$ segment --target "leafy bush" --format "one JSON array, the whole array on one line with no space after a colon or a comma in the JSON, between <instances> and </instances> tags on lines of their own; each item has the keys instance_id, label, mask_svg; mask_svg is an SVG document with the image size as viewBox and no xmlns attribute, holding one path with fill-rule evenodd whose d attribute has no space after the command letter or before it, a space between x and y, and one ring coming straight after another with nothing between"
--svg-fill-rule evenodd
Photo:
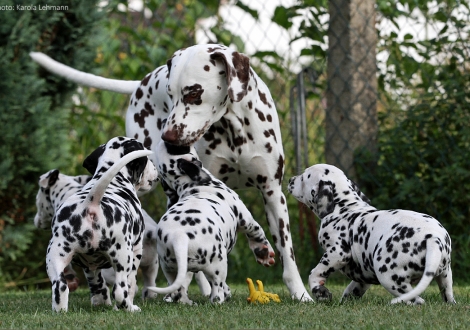
<instances>
[{"instance_id":1,"label":"leafy bush","mask_svg":"<svg viewBox=\"0 0 470 330\"><path fill-rule=\"evenodd\" d=\"M49 6L59 5L68 7L68 11L46 10L39 9L43 2L34 0L27 3L33 8L18 10L0 10L0 100L0 121L3 125L0 140L0 228L0 281L17 281L23 278L40 278L46 276L42 265L50 233L38 233L31 222L35 212L35 197L38 187L37 182L40 175L53 168L59 168L66 171L70 164L69 148L70 144L67 120L70 110L70 96L75 87L70 83L48 74L33 63L28 54L32 51L42 51L59 60L80 69L89 70L95 56L93 41L94 27L103 14L96 10L95 3L88 1L47 1ZM16 1L3 1L2 5L16 7Z\"/></svg>"},{"instance_id":2,"label":"leafy bush","mask_svg":"<svg viewBox=\"0 0 470 330\"><path fill-rule=\"evenodd\" d=\"M439 66L440 73L432 83L441 82L439 89L427 88L428 92L422 94L418 103L406 111L390 112L381 116L381 129L377 155L358 152L357 162L360 173L361 183L374 205L380 208L400 208L409 209L429 214L438 219L450 233L453 244L453 276L466 282L470 280L470 264L468 227L470 223L470 209L468 201L470 194L470 169L468 156L470 148L470 87L468 68L458 66L456 58L451 58L448 64ZM397 124L390 127L387 123L391 120Z\"/></svg>"}]
</instances>

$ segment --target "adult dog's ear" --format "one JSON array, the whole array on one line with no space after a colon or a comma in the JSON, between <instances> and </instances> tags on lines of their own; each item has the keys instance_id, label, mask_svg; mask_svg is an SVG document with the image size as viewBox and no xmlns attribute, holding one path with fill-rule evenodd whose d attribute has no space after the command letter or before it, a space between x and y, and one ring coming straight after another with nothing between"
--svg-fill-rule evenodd
<instances>
[{"instance_id":1,"label":"adult dog's ear","mask_svg":"<svg viewBox=\"0 0 470 330\"><path fill-rule=\"evenodd\" d=\"M250 78L250 69L249 58L245 55L241 53L229 50L218 50L210 55L211 60L221 60L225 67L226 78L229 98L234 102L240 102L247 92L248 83Z\"/></svg>"},{"instance_id":2,"label":"adult dog's ear","mask_svg":"<svg viewBox=\"0 0 470 330\"><path fill-rule=\"evenodd\" d=\"M314 200L316 206L317 214L320 218L322 218L331 213L332 213L335 207L334 198L334 184L330 181L325 181L321 180L320 179L316 195L312 189L312 193Z\"/></svg>"},{"instance_id":3,"label":"adult dog's ear","mask_svg":"<svg viewBox=\"0 0 470 330\"><path fill-rule=\"evenodd\" d=\"M177 160L177 166L181 173L188 175L192 181L200 182L201 178L201 174L202 164L199 160L188 161L184 159L181 158Z\"/></svg>"},{"instance_id":4,"label":"adult dog's ear","mask_svg":"<svg viewBox=\"0 0 470 330\"><path fill-rule=\"evenodd\" d=\"M147 164L148 157L144 156L146 157L141 157L129 162L126 166L131 177L131 182L134 184L138 183L141 179L143 173ZM122 146L124 150L124 156L134 151L144 150L143 144L136 140L132 139L122 142Z\"/></svg>"},{"instance_id":5,"label":"adult dog's ear","mask_svg":"<svg viewBox=\"0 0 470 330\"><path fill-rule=\"evenodd\" d=\"M105 144L104 144L102 145L101 145L96 149L87 157L85 159L83 162L83 167L92 175L94 175L97 169L98 163L100 158L104 152L105 150Z\"/></svg>"},{"instance_id":6,"label":"adult dog's ear","mask_svg":"<svg viewBox=\"0 0 470 330\"><path fill-rule=\"evenodd\" d=\"M353 181L349 179L349 180L351 184L352 189L356 192L361 199L368 204L372 203L371 202L369 198L363 193L360 190L357 184Z\"/></svg>"},{"instance_id":7,"label":"adult dog's ear","mask_svg":"<svg viewBox=\"0 0 470 330\"><path fill-rule=\"evenodd\" d=\"M41 176L39 180L39 186L43 188L47 188L52 186L57 182L59 175L59 170L55 169L54 169L43 175Z\"/></svg>"}]
</instances>

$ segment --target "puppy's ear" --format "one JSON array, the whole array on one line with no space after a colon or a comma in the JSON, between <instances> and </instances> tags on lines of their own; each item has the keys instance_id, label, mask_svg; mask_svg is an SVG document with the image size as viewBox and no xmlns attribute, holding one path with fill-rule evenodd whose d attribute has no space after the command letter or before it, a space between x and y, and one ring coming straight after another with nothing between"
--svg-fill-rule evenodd
<instances>
[{"instance_id":1,"label":"puppy's ear","mask_svg":"<svg viewBox=\"0 0 470 330\"><path fill-rule=\"evenodd\" d=\"M357 193L362 200L368 204L372 203L371 202L369 198L363 193L360 190L357 184L353 181L349 179L349 180L351 184L352 189Z\"/></svg>"},{"instance_id":2,"label":"puppy's ear","mask_svg":"<svg viewBox=\"0 0 470 330\"><path fill-rule=\"evenodd\" d=\"M39 182L39 186L43 188L47 188L52 186L53 185L57 182L59 175L59 170L55 169L54 169L45 174L40 177Z\"/></svg>"},{"instance_id":3,"label":"puppy's ear","mask_svg":"<svg viewBox=\"0 0 470 330\"><path fill-rule=\"evenodd\" d=\"M168 61L167 59L167 64L168 74L169 76L170 72L172 65L172 59L171 57Z\"/></svg>"},{"instance_id":4,"label":"puppy's ear","mask_svg":"<svg viewBox=\"0 0 470 330\"><path fill-rule=\"evenodd\" d=\"M189 146L178 146L170 144L171 143L164 142L166 149L169 155L182 155L190 153L191 150Z\"/></svg>"},{"instance_id":5,"label":"puppy's ear","mask_svg":"<svg viewBox=\"0 0 470 330\"><path fill-rule=\"evenodd\" d=\"M317 214L320 218L322 218L331 213L332 213L335 207L334 198L334 184L330 181L326 181L320 180L319 182L318 189L316 194L312 191L314 199L314 203L316 204Z\"/></svg>"},{"instance_id":6,"label":"puppy's ear","mask_svg":"<svg viewBox=\"0 0 470 330\"><path fill-rule=\"evenodd\" d=\"M131 181L134 185L139 182L147 164L148 157L140 157L128 163L126 166L131 176ZM140 150L144 150L143 144L133 139L122 142L122 146L124 150L124 156L131 152Z\"/></svg>"},{"instance_id":7,"label":"puppy's ear","mask_svg":"<svg viewBox=\"0 0 470 330\"><path fill-rule=\"evenodd\" d=\"M197 159L194 158L190 161L194 164L199 168L202 169L203 165L201 161Z\"/></svg>"},{"instance_id":8,"label":"puppy's ear","mask_svg":"<svg viewBox=\"0 0 470 330\"><path fill-rule=\"evenodd\" d=\"M105 150L105 144L101 145L90 154L83 162L83 167L92 175L94 175L97 169L98 163L100 158L104 152Z\"/></svg>"},{"instance_id":9,"label":"puppy's ear","mask_svg":"<svg viewBox=\"0 0 470 330\"><path fill-rule=\"evenodd\" d=\"M194 160L191 162L181 158L177 160L177 166L180 171L184 174L188 175L192 181L200 181L201 177L200 176L201 172L202 164L199 160Z\"/></svg>"}]
</instances>

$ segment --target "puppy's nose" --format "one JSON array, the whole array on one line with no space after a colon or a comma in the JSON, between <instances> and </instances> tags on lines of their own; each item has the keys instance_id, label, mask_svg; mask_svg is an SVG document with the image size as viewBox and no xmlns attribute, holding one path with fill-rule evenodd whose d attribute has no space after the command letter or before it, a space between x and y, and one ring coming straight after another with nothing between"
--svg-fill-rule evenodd
<instances>
[{"instance_id":1,"label":"puppy's nose","mask_svg":"<svg viewBox=\"0 0 470 330\"><path fill-rule=\"evenodd\" d=\"M293 183L295 179L295 177L291 177L288 182L289 185L293 184Z\"/></svg>"}]
</instances>

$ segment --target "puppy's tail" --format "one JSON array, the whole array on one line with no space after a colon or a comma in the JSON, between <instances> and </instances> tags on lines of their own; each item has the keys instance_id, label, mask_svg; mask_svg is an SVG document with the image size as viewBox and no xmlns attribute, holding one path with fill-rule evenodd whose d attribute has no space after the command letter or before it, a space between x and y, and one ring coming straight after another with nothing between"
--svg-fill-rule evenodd
<instances>
[{"instance_id":1,"label":"puppy's tail","mask_svg":"<svg viewBox=\"0 0 470 330\"><path fill-rule=\"evenodd\" d=\"M102 175L89 191L86 198L90 202L91 206L92 204L98 205L101 201L107 188L110 183L115 177L120 170L127 164L133 160L141 157L145 157L153 153L149 150L138 150L129 153L122 157L115 163L105 172Z\"/></svg>"},{"instance_id":2,"label":"puppy's tail","mask_svg":"<svg viewBox=\"0 0 470 330\"><path fill-rule=\"evenodd\" d=\"M168 286L164 288L154 287L147 287L147 289L153 292L160 294L167 294L172 293L176 291L183 286L185 282L188 266L187 260L188 256L189 239L187 235L177 235L171 239L177 264L177 275L175 281Z\"/></svg>"},{"instance_id":3,"label":"puppy's tail","mask_svg":"<svg viewBox=\"0 0 470 330\"><path fill-rule=\"evenodd\" d=\"M404 302L409 302L414 299L418 297L430 284L436 275L442 260L442 252L440 248L441 246L439 239L435 237L432 237L426 240L426 247L425 266L422 277L416 286L410 291L394 299L390 302L393 304Z\"/></svg>"},{"instance_id":4,"label":"puppy's tail","mask_svg":"<svg viewBox=\"0 0 470 330\"><path fill-rule=\"evenodd\" d=\"M132 94L140 84L140 81L130 81L110 79L79 71L56 61L43 53L39 52L31 52L30 57L36 62L47 70L54 74L64 78L77 84L120 93L125 94Z\"/></svg>"}]
</instances>

